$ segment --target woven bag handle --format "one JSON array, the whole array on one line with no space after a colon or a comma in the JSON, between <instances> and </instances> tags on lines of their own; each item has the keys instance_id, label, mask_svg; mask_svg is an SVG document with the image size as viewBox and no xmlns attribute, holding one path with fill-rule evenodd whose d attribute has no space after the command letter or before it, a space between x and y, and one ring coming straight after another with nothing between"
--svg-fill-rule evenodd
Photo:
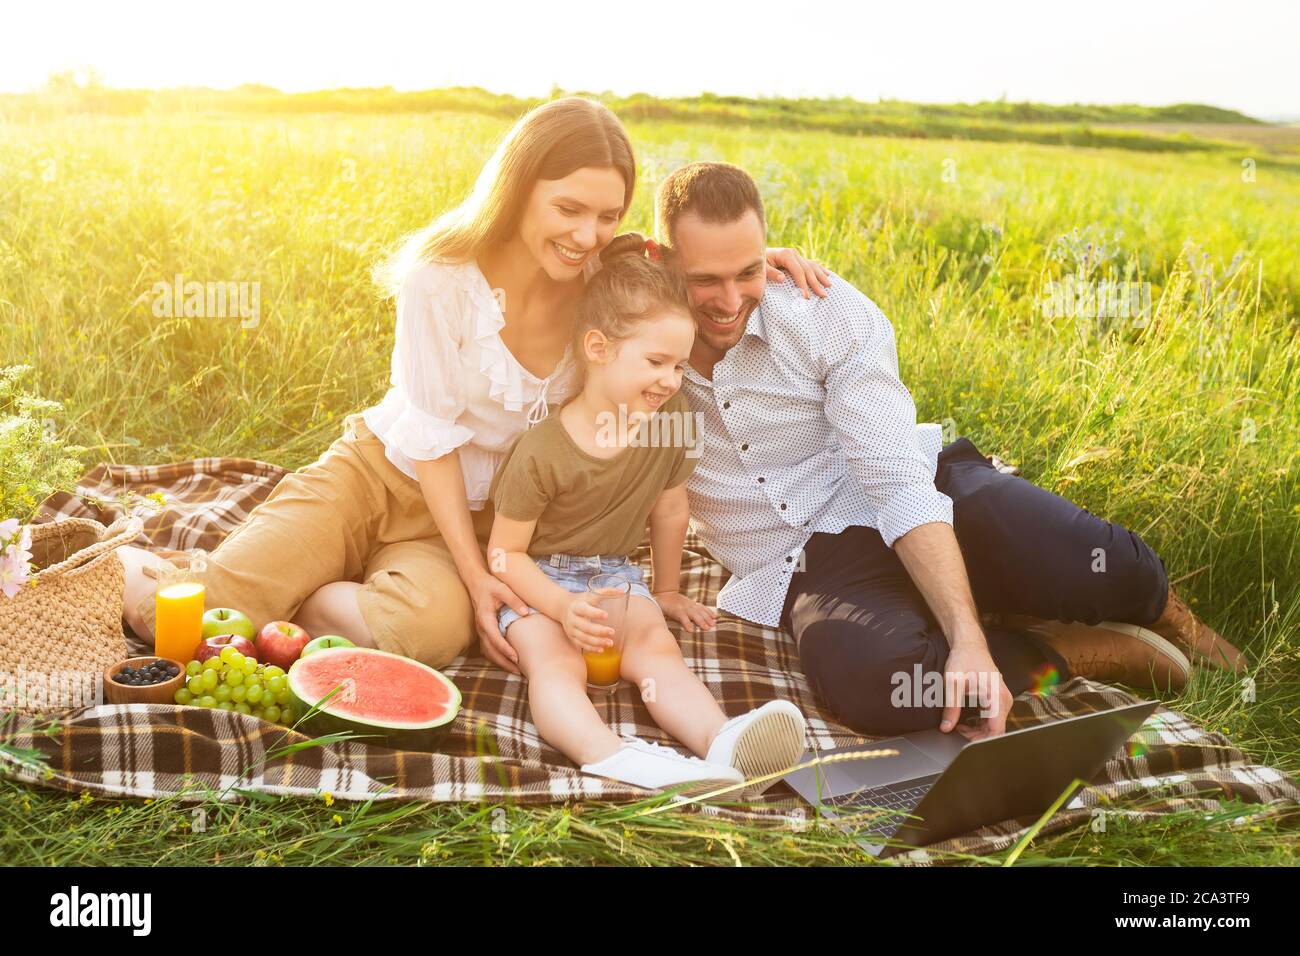
<instances>
[{"instance_id":1,"label":"woven bag handle","mask_svg":"<svg viewBox=\"0 0 1300 956\"><path fill-rule=\"evenodd\" d=\"M40 571L41 577L54 577L87 563L95 558L130 542L138 536L142 529L142 520L135 516L124 516L111 524L103 533L98 542L75 553L64 560Z\"/></svg>"}]
</instances>

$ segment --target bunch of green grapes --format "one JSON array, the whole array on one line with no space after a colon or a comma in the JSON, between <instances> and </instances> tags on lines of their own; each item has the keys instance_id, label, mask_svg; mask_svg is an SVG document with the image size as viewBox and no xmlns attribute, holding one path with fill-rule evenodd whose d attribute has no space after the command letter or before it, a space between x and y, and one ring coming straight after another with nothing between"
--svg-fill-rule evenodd
<instances>
[{"instance_id":1,"label":"bunch of green grapes","mask_svg":"<svg viewBox=\"0 0 1300 956\"><path fill-rule=\"evenodd\" d=\"M220 654L201 662L192 659L186 666L187 683L173 695L176 703L236 711L275 723L289 724L291 697L285 671L278 666L263 664L231 647L224 647Z\"/></svg>"}]
</instances>

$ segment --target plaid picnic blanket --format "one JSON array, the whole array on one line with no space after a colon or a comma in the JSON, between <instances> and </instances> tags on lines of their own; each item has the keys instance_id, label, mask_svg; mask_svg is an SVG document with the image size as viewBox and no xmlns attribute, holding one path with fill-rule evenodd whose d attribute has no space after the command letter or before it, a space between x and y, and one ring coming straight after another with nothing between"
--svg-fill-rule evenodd
<instances>
[{"instance_id":1,"label":"plaid picnic blanket","mask_svg":"<svg viewBox=\"0 0 1300 956\"><path fill-rule=\"evenodd\" d=\"M241 789L299 797L328 791L337 799L543 803L576 800L632 801L652 796L652 792L585 774L542 740L530 719L524 682L471 653L443 669L463 693L463 706L440 754L397 752L352 740L294 750L306 737L234 712L162 705L91 706L75 712L51 727L25 717L0 734L45 756L46 767L25 766L0 752L11 773L34 784L115 797L205 796L204 791L239 800ZM1161 706L1130 743L1127 754L1116 757L1038 832L1051 833L1094 820L1095 808L1144 820L1180 810L1218 811L1225 796L1261 806L1250 818L1293 810L1300 801L1300 787L1277 770L1254 764L1225 737ZM99 465L84 476L74 494L55 494L41 507L38 521L85 515L106 524L128 511L145 518L139 545L164 553L196 549L211 550L268 495L287 470L265 462L233 458L210 458L159 466ZM778 696L794 701L806 715L813 749L871 744L826 713L800 671L795 643L786 633L721 614L714 632L678 635L685 659L732 717ZM1044 695L1022 694L1008 717L1009 729L1120 706L1137 699L1117 689L1077 677ZM745 805L692 803L688 809L727 818L798 828L807 825L809 809L782 783ZM985 854L1015 845L1037 818L1008 820L897 858L905 863L937 862L952 854ZM674 745L652 721L635 688L626 686L597 706L615 730ZM728 573L690 536L683 559L683 588L695 599L712 606ZM635 558L649 569L649 548L643 543Z\"/></svg>"}]
</instances>

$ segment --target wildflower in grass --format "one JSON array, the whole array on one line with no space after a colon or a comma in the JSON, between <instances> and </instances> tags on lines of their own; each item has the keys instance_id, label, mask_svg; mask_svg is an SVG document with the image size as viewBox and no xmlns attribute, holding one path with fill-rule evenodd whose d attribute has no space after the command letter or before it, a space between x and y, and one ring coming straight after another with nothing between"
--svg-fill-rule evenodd
<instances>
[{"instance_id":1,"label":"wildflower in grass","mask_svg":"<svg viewBox=\"0 0 1300 956\"><path fill-rule=\"evenodd\" d=\"M334 798L331 791L323 791L321 795L326 806L333 806L334 802Z\"/></svg>"},{"instance_id":2,"label":"wildflower in grass","mask_svg":"<svg viewBox=\"0 0 1300 956\"><path fill-rule=\"evenodd\" d=\"M332 822L337 826L343 825L343 818L338 814L334 814L331 818Z\"/></svg>"},{"instance_id":3,"label":"wildflower in grass","mask_svg":"<svg viewBox=\"0 0 1300 956\"><path fill-rule=\"evenodd\" d=\"M19 520L12 518L0 522L0 591L11 600L30 579L32 553L30 549L32 544L31 531L30 527L20 527Z\"/></svg>"},{"instance_id":4,"label":"wildflower in grass","mask_svg":"<svg viewBox=\"0 0 1300 956\"><path fill-rule=\"evenodd\" d=\"M29 579L25 567L19 564L14 556L6 555L0 558L0 591L6 598L13 599Z\"/></svg>"}]
</instances>

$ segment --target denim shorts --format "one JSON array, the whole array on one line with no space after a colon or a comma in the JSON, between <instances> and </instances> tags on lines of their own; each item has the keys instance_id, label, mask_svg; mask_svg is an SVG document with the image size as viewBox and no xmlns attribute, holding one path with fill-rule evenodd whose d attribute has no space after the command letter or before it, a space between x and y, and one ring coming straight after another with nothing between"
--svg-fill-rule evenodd
<instances>
[{"instance_id":1,"label":"denim shorts","mask_svg":"<svg viewBox=\"0 0 1300 956\"><path fill-rule=\"evenodd\" d=\"M653 596L644 583L642 568L625 556L579 556L563 554L554 554L544 558L535 558L535 563L549 579L571 592L580 593L587 591L589 579L596 574L605 573L617 575L630 583L630 595L639 595L654 601ZM510 624L521 616L506 604L498 610L498 623L500 632L504 635ZM542 613L537 609L530 606L530 614Z\"/></svg>"}]
</instances>

